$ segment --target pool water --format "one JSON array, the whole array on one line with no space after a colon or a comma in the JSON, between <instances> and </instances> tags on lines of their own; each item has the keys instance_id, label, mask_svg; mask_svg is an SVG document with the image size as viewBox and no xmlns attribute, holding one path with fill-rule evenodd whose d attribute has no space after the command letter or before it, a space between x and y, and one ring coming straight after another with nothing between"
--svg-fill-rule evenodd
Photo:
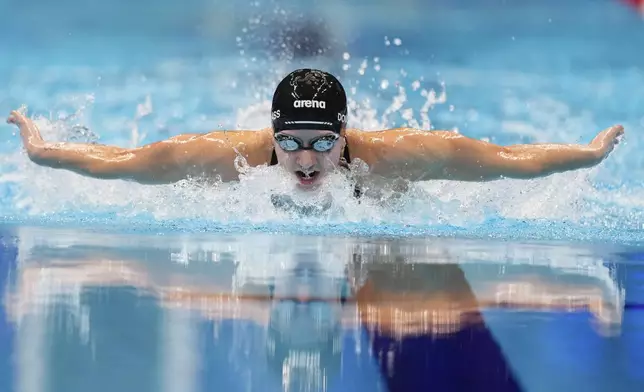
<instances>
[{"instance_id":1,"label":"pool water","mask_svg":"<svg viewBox=\"0 0 644 392\"><path fill-rule=\"evenodd\" d=\"M596 167L528 181L508 180L483 183L431 182L416 184L394 203L355 202L347 179L331 177L325 190L333 199L332 207L320 216L300 217L273 208L269 195L290 190L290 182L275 168L247 169L239 183L208 186L190 181L150 187L123 181L101 181L34 165L24 155L14 128L0 124L0 299L0 391L161 390L321 390L426 390L627 391L643 389L642 356L644 294L640 277L644 239L644 163L642 154L644 121L643 18L617 0L524 1L328 1L304 3L286 0L217 3L194 0L188 6L171 1L51 2L33 0L27 6L0 1L0 9L11 15L0 26L0 83L1 113L26 105L47 139L138 146L182 133L268 127L270 99L276 81L297 66L323 67L339 75L351 97L349 125L369 130L405 125L428 129L457 129L468 136L501 144L542 142L587 143L603 128L622 123L627 135L606 161Z\"/></svg>"},{"instance_id":2,"label":"pool water","mask_svg":"<svg viewBox=\"0 0 644 392\"><path fill-rule=\"evenodd\" d=\"M414 235L451 234L486 237L622 241L636 243L642 240L643 205L641 137L644 124L640 87L644 85L639 44L644 37L642 19L624 4L608 0L555 2L447 1L424 2L408 0L409 7L397 7L387 2L329 2L305 8L293 1L235 2L216 10L211 3L197 0L189 10L170 2L154 2L155 18L144 17L151 3L110 2L109 10L99 3L76 6L36 2L37 13L15 6L13 19L0 27L0 34L10 38L0 43L13 55L0 58L5 93L0 95L0 109L7 113L25 103L48 140L95 141L126 146L142 145L182 133L224 129L255 129L269 125L269 101L276 81L296 66L319 66L339 74L351 97L350 125L368 130L407 124L427 129L456 129L469 136L503 144L532 142L587 143L601 130L618 123L625 125L627 136L605 162L594 168L528 181L510 180L484 183L428 182L415 185L393 205L352 201L350 184L337 177L328 187L336 202L323 216L303 220L273 208L269 195L290 186L280 171L265 167L247 171L240 183L206 187L188 181L174 186L148 186L119 181L97 181L62 171L38 167L27 160L12 127L3 126L4 142L0 144L0 215L10 224L85 225L140 232L160 231L201 232L280 231L314 234L334 233ZM289 26L325 22L318 30L330 37L319 43L326 48L321 57L294 57L291 42L307 32Z\"/></svg>"},{"instance_id":3,"label":"pool water","mask_svg":"<svg viewBox=\"0 0 644 392\"><path fill-rule=\"evenodd\" d=\"M644 386L641 345L644 325L641 248L546 242L519 242L452 239L407 239L257 234L237 235L122 235L81 230L20 227L2 231L3 301L1 371L2 391L217 391L419 391L423 390L514 391L635 391Z\"/></svg>"}]
</instances>

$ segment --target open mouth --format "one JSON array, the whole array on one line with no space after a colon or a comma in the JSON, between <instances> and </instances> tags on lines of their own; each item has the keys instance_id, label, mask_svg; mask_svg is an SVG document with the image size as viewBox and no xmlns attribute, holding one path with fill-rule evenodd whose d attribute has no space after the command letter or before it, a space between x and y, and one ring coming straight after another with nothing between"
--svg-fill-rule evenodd
<instances>
[{"instance_id":1,"label":"open mouth","mask_svg":"<svg viewBox=\"0 0 644 392\"><path fill-rule=\"evenodd\" d=\"M301 184L307 185L313 183L319 174L319 172L318 171L314 171L309 173L305 173L302 171L296 171L295 173L299 180Z\"/></svg>"}]
</instances>

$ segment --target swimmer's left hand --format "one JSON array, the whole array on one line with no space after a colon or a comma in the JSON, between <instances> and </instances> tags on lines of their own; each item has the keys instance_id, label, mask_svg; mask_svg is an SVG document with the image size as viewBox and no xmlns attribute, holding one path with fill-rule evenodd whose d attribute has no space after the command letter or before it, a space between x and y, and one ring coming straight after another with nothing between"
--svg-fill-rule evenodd
<instances>
[{"instance_id":1,"label":"swimmer's left hand","mask_svg":"<svg viewBox=\"0 0 644 392\"><path fill-rule=\"evenodd\" d=\"M616 125L606 129L602 131L591 141L590 146L597 150L600 159L603 159L609 155L613 150L615 145L618 144L621 138L624 133L624 128L620 125Z\"/></svg>"}]
</instances>

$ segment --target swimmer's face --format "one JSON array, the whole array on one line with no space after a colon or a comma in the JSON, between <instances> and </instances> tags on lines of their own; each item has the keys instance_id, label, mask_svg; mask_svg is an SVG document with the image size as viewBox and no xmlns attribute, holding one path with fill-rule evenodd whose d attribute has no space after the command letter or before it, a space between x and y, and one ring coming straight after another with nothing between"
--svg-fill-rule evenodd
<instances>
[{"instance_id":1,"label":"swimmer's face","mask_svg":"<svg viewBox=\"0 0 644 392\"><path fill-rule=\"evenodd\" d=\"M312 188L319 184L324 175L338 167L342 153L346 143L345 138L331 131L319 130L285 130L275 134L274 144L278 161L280 165L295 175L298 181L298 185L304 188ZM317 150L331 148L327 151L316 151L316 149L301 149L300 146L307 148L316 146Z\"/></svg>"}]
</instances>

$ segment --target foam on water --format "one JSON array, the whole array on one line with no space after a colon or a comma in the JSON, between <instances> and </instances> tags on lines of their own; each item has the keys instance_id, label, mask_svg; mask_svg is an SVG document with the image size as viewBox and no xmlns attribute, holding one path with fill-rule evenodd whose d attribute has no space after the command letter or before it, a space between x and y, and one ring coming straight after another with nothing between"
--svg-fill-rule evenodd
<instances>
[{"instance_id":1,"label":"foam on water","mask_svg":"<svg viewBox=\"0 0 644 392\"><path fill-rule=\"evenodd\" d=\"M123 181L94 180L69 172L39 167L30 162L18 147L0 156L2 201L1 213L9 220L35 220L45 217L88 217L125 222L135 218L156 222L178 222L195 219L219 226L248 223L263 226L300 228L304 226L354 224L372 228L379 224L430 227L443 225L464 228L496 222L522 221L567 223L601 229L641 230L644 207L641 187L613 179L627 175L629 165L624 156L633 153L641 138L630 128L629 145L621 146L600 167L531 180L508 180L480 183L433 181L412 185L410 191L390 201L366 199L358 202L352 197L352 183L342 175L331 176L323 193L305 196L294 191L292 178L274 167L244 168L240 183L205 185L192 180L170 185L149 186ZM273 67L269 73L257 72L266 65L254 57L243 56L238 71L220 72L214 61L198 64L167 62L148 70L134 70L124 76L108 70L84 69L73 74L76 81L84 86L86 93L58 93L48 119L40 117L38 122L45 139L104 143L137 146L180 133L214 129L257 129L268 125L272 88L288 67ZM498 73L499 81L472 70L451 69L428 82L428 72L417 72L412 64L409 70L397 68L378 58L353 58L348 52L341 55L344 71L340 73L349 93L349 126L370 130L403 125L426 129L434 128L432 111L437 107L448 109L437 115L441 121L489 129L489 135L473 134L484 140L507 139L513 142L580 142L600 130L589 113L571 111L564 101L533 91L542 82L533 76ZM469 83L500 83L508 89L501 102L502 118L453 105L449 99L450 84L458 88ZM331 197L334 205L320 216L303 217L274 209L270 196L276 193L293 193L293 197L316 201ZM205 115L204 101L218 99L215 105L222 104L224 95L229 108L236 104L236 119L226 119L225 109L212 116ZM39 93L44 96L53 85L65 84L65 76L58 70L43 71ZM23 69L14 80L14 88L33 72ZM36 105L41 105L42 95L24 94ZM110 111L101 110L94 104L97 94ZM86 89L93 77L100 79L100 87ZM605 89L605 82L599 81L596 89Z\"/></svg>"}]
</instances>

